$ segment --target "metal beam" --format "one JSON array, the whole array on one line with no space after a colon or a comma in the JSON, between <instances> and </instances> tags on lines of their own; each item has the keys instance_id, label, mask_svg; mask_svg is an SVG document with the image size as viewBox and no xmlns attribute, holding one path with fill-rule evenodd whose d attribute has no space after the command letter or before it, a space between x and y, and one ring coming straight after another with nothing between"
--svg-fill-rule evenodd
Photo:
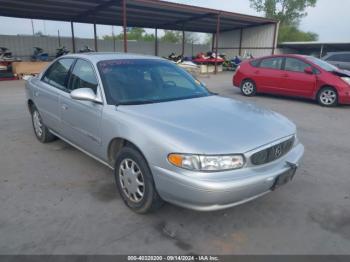
<instances>
[{"instance_id":1,"label":"metal beam","mask_svg":"<svg viewBox=\"0 0 350 262\"><path fill-rule=\"evenodd\" d=\"M72 45L73 53L77 52L76 51L75 41L74 30L74 26L72 21L71 23L71 27L72 41Z\"/></svg>"}]
</instances>

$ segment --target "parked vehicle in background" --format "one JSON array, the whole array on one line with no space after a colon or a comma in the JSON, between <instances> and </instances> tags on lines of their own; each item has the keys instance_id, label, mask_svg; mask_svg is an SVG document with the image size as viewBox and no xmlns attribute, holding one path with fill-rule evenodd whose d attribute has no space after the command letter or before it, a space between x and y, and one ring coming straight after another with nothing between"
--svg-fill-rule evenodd
<instances>
[{"instance_id":1,"label":"parked vehicle in background","mask_svg":"<svg viewBox=\"0 0 350 262\"><path fill-rule=\"evenodd\" d=\"M61 46L63 47L58 47L60 48L56 49L57 50L56 54L56 58L60 57L69 53L70 53L70 50L68 49L64 46Z\"/></svg>"},{"instance_id":2,"label":"parked vehicle in background","mask_svg":"<svg viewBox=\"0 0 350 262\"><path fill-rule=\"evenodd\" d=\"M4 47L0 47L0 62L10 62L8 63L14 62L21 61L21 60L12 56L12 53L8 48Z\"/></svg>"},{"instance_id":3,"label":"parked vehicle in background","mask_svg":"<svg viewBox=\"0 0 350 262\"><path fill-rule=\"evenodd\" d=\"M341 69L343 69L350 70L350 52L329 52L327 55L322 58L325 61L336 66Z\"/></svg>"},{"instance_id":4,"label":"parked vehicle in background","mask_svg":"<svg viewBox=\"0 0 350 262\"><path fill-rule=\"evenodd\" d=\"M80 52L78 53L85 53L96 52L94 50L87 45L86 45L78 51Z\"/></svg>"},{"instance_id":5,"label":"parked vehicle in background","mask_svg":"<svg viewBox=\"0 0 350 262\"><path fill-rule=\"evenodd\" d=\"M252 96L258 93L266 93L296 97L302 97L317 100L320 105L325 106L335 106L338 104L350 104L350 72L338 68L324 61L311 56L293 55L276 55L255 59L241 63L241 64L233 78L233 85L240 88L243 95L248 96Z\"/></svg>"},{"instance_id":6,"label":"parked vehicle in background","mask_svg":"<svg viewBox=\"0 0 350 262\"><path fill-rule=\"evenodd\" d=\"M295 125L280 114L249 104L218 96L208 91L203 84L172 62L156 57L109 53L90 53L86 54L67 55L54 61L46 71L26 82L27 103L32 117L34 132L39 141L48 142L59 137L79 149L113 169L117 186L120 194L126 205L136 212L143 213L159 208L164 200L188 208L206 211L228 208L257 198L291 181L305 149L298 140Z\"/></svg>"},{"instance_id":7,"label":"parked vehicle in background","mask_svg":"<svg viewBox=\"0 0 350 262\"><path fill-rule=\"evenodd\" d=\"M44 50L40 47L34 47L33 55L31 56L31 60L34 61L47 61L49 60L49 56L48 53L44 52Z\"/></svg>"}]
</instances>

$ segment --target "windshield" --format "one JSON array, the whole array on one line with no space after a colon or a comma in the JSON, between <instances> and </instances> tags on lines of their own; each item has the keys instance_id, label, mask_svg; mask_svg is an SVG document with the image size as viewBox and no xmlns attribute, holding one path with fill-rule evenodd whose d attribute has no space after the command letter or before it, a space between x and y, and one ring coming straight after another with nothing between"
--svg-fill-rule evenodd
<instances>
[{"instance_id":1,"label":"windshield","mask_svg":"<svg viewBox=\"0 0 350 262\"><path fill-rule=\"evenodd\" d=\"M112 104L119 105L152 103L209 96L210 92L197 80L188 73L171 62L161 60L149 59L125 59L121 60L114 60L102 61L97 64L100 72L104 87L108 104Z\"/></svg>"},{"instance_id":2,"label":"windshield","mask_svg":"<svg viewBox=\"0 0 350 262\"><path fill-rule=\"evenodd\" d=\"M331 64L330 64L327 62L317 58L309 56L307 56L306 59L322 68L323 69L330 72L333 71L340 70L337 67Z\"/></svg>"}]
</instances>

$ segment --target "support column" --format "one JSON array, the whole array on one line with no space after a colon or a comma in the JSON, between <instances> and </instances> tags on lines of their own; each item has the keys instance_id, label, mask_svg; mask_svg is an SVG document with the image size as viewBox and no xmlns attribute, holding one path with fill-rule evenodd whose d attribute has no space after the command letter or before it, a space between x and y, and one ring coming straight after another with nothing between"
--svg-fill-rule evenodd
<instances>
[{"instance_id":1,"label":"support column","mask_svg":"<svg viewBox=\"0 0 350 262\"><path fill-rule=\"evenodd\" d=\"M242 49L243 35L243 28L241 28L240 31L240 35L239 50L239 56L243 55L242 54Z\"/></svg>"},{"instance_id":2,"label":"support column","mask_svg":"<svg viewBox=\"0 0 350 262\"><path fill-rule=\"evenodd\" d=\"M214 52L215 38L215 33L212 33L212 40L211 51Z\"/></svg>"},{"instance_id":3,"label":"support column","mask_svg":"<svg viewBox=\"0 0 350 262\"><path fill-rule=\"evenodd\" d=\"M114 28L112 25L112 31L113 45L113 52L116 52L116 41L114 33Z\"/></svg>"},{"instance_id":4,"label":"support column","mask_svg":"<svg viewBox=\"0 0 350 262\"><path fill-rule=\"evenodd\" d=\"M76 51L75 41L74 30L74 26L72 21L71 23L71 27L72 41L72 45L73 53L77 52Z\"/></svg>"},{"instance_id":5,"label":"support column","mask_svg":"<svg viewBox=\"0 0 350 262\"><path fill-rule=\"evenodd\" d=\"M58 46L61 47L61 40L60 36L60 32L58 29Z\"/></svg>"},{"instance_id":6,"label":"support column","mask_svg":"<svg viewBox=\"0 0 350 262\"><path fill-rule=\"evenodd\" d=\"M219 40L220 28L220 17L221 13L219 13L217 17L217 27L215 41L215 46L216 44L215 51L216 55L215 62L215 73L216 75L218 71L217 67L218 47Z\"/></svg>"},{"instance_id":7,"label":"support column","mask_svg":"<svg viewBox=\"0 0 350 262\"><path fill-rule=\"evenodd\" d=\"M158 30L156 27L155 32L155 56L158 56Z\"/></svg>"},{"instance_id":8,"label":"support column","mask_svg":"<svg viewBox=\"0 0 350 262\"><path fill-rule=\"evenodd\" d=\"M94 24L94 48L97 53L98 51L98 46L97 37L97 33L96 24Z\"/></svg>"},{"instance_id":9,"label":"support column","mask_svg":"<svg viewBox=\"0 0 350 262\"><path fill-rule=\"evenodd\" d=\"M128 52L127 35L127 15L126 4L126 0L124 0L122 1L123 7L122 6L123 12L123 25L124 41L124 52L126 53Z\"/></svg>"},{"instance_id":10,"label":"support column","mask_svg":"<svg viewBox=\"0 0 350 262\"><path fill-rule=\"evenodd\" d=\"M185 52L185 32L183 29L182 34L182 56L184 56Z\"/></svg>"},{"instance_id":11,"label":"support column","mask_svg":"<svg viewBox=\"0 0 350 262\"><path fill-rule=\"evenodd\" d=\"M320 58L324 57L323 56L324 49L324 45L322 43L320 51Z\"/></svg>"},{"instance_id":12,"label":"support column","mask_svg":"<svg viewBox=\"0 0 350 262\"><path fill-rule=\"evenodd\" d=\"M275 23L274 33L273 46L272 51L272 55L276 54L275 53L275 50L277 46L278 37L279 23L278 21L277 23Z\"/></svg>"}]
</instances>

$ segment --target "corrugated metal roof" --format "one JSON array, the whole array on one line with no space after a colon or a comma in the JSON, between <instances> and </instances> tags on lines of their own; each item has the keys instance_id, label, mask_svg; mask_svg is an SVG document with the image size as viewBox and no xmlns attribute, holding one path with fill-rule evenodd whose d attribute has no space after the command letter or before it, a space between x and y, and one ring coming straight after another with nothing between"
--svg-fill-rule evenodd
<instances>
[{"instance_id":1,"label":"corrugated metal roof","mask_svg":"<svg viewBox=\"0 0 350 262\"><path fill-rule=\"evenodd\" d=\"M138 27L153 28L173 30L180 30L211 33L216 32L216 26L217 16L220 12L221 22L221 31L227 31L235 29L261 25L265 24L276 23L275 20L229 12L199 7L156 0L127 0L127 23L128 27ZM75 22L103 24L108 25L122 25L122 0L0 0L0 15L2 16L26 18Z\"/></svg>"}]
</instances>

